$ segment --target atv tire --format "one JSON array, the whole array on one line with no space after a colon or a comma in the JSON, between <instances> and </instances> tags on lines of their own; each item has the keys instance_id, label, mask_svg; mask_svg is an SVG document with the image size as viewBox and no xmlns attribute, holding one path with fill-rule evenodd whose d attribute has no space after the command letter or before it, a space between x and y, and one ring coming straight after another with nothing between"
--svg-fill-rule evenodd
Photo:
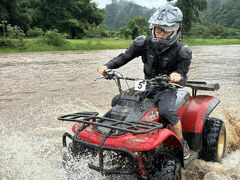
<instances>
[{"instance_id":1,"label":"atv tire","mask_svg":"<svg viewBox=\"0 0 240 180\"><path fill-rule=\"evenodd\" d=\"M165 160L163 160L161 165L161 169L160 169L156 171L151 175L150 176L150 180L181 180L181 167L179 162L178 164L175 160L171 160L167 159Z\"/></svg>"},{"instance_id":2,"label":"atv tire","mask_svg":"<svg viewBox=\"0 0 240 180\"><path fill-rule=\"evenodd\" d=\"M225 154L226 144L226 130L225 125L223 121L219 119L210 117L206 120L203 132L203 139L201 155L201 159L208 161L221 162Z\"/></svg>"}]
</instances>

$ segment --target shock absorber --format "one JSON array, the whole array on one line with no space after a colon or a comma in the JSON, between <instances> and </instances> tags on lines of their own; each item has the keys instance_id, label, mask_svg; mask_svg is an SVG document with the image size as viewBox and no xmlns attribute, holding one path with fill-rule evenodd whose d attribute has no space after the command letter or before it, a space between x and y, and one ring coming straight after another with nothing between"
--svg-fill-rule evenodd
<instances>
[{"instance_id":1,"label":"shock absorber","mask_svg":"<svg viewBox=\"0 0 240 180\"><path fill-rule=\"evenodd\" d=\"M137 153L136 158L137 156L138 164L138 172L141 177L143 180L148 179L148 174L145 166L143 162L143 159L141 154Z\"/></svg>"}]
</instances>

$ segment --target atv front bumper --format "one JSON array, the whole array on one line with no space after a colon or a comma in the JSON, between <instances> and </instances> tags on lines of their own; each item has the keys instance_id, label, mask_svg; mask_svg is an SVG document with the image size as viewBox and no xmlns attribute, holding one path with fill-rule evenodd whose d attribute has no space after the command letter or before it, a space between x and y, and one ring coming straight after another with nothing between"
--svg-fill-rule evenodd
<instances>
[{"instance_id":1,"label":"atv front bumper","mask_svg":"<svg viewBox=\"0 0 240 180\"><path fill-rule=\"evenodd\" d=\"M70 138L71 139L73 144L73 148L72 151L73 155L80 155L80 157L83 152L89 152L93 154L97 154L99 159L99 165L97 166L89 163L88 165L90 169L97 170L95 171L101 172L102 175L109 175L114 174L123 175L127 175L136 174L138 171L138 160L137 155L130 151L125 149L110 147L102 145L99 145L87 142L79 138L74 136L74 138L71 134L67 133L64 133L62 140L63 144L63 147L67 147L66 137ZM130 168L125 169L120 165L119 167L111 169L104 169L104 152L114 152L122 156L126 157L125 160L127 159L129 165L130 164Z\"/></svg>"}]
</instances>

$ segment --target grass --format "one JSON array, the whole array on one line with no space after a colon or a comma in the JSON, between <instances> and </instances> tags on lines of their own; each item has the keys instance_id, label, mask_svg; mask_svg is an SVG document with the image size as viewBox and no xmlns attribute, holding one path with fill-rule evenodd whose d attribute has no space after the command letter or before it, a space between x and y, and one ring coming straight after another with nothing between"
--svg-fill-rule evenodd
<instances>
[{"instance_id":1,"label":"grass","mask_svg":"<svg viewBox=\"0 0 240 180\"><path fill-rule=\"evenodd\" d=\"M126 49L132 41L133 40L119 39L91 39L71 40L67 40L67 43L62 46L63 47L58 47L50 45L48 45L39 39L35 38L36 39L24 39L25 44L26 44L25 48L4 48L0 47L0 53L6 53L27 52L32 52L53 51L58 51L79 50L95 50L114 49ZM185 38L183 41L184 43L190 45L188 46L209 45L225 45L240 44L240 39L195 39Z\"/></svg>"},{"instance_id":2,"label":"grass","mask_svg":"<svg viewBox=\"0 0 240 180\"><path fill-rule=\"evenodd\" d=\"M183 40L184 43L189 45L190 46L208 45L229 45L240 44L240 39L193 39L187 38Z\"/></svg>"}]
</instances>

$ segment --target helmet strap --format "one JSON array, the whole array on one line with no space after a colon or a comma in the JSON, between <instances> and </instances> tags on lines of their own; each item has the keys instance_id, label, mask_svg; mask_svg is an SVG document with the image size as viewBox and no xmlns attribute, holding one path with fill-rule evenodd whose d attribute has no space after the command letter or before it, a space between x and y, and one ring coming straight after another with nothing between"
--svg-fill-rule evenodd
<instances>
[{"instance_id":1,"label":"helmet strap","mask_svg":"<svg viewBox=\"0 0 240 180\"><path fill-rule=\"evenodd\" d=\"M152 35L155 39L156 38L155 31L155 26L153 26L152 31Z\"/></svg>"},{"instance_id":2,"label":"helmet strap","mask_svg":"<svg viewBox=\"0 0 240 180\"><path fill-rule=\"evenodd\" d=\"M171 39L173 37L177 34L177 31L175 31L166 39Z\"/></svg>"}]
</instances>

